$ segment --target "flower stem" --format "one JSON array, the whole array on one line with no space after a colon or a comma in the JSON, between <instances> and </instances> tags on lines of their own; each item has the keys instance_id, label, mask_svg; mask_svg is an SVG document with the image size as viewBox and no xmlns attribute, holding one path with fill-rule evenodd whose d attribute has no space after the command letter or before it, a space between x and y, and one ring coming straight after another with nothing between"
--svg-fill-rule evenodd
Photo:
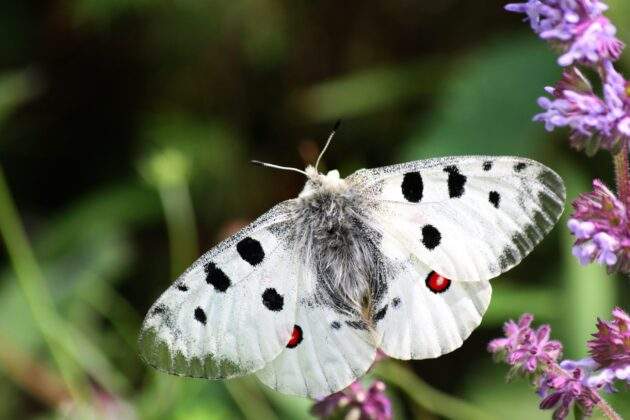
<instances>
[{"instance_id":1,"label":"flower stem","mask_svg":"<svg viewBox=\"0 0 630 420\"><path fill-rule=\"evenodd\" d=\"M630 184L629 173L628 150L628 145L625 140L621 140L623 143L620 151L612 157L613 158L615 169L615 173L617 188L617 192L621 201L627 206L630 205Z\"/></svg>"},{"instance_id":2,"label":"flower stem","mask_svg":"<svg viewBox=\"0 0 630 420\"><path fill-rule=\"evenodd\" d=\"M615 410L609 405L607 401L602 398L596 391L592 391L593 400L596 402L596 405L600 410L608 419L613 420L623 420L621 416L615 412Z\"/></svg>"}]
</instances>

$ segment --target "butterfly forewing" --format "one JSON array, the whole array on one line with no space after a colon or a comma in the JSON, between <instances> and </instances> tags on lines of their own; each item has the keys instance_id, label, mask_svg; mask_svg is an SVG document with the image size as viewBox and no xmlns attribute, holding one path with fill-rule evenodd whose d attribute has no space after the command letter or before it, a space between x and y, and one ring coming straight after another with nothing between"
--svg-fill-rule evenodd
<instances>
[{"instance_id":1,"label":"butterfly forewing","mask_svg":"<svg viewBox=\"0 0 630 420\"><path fill-rule=\"evenodd\" d=\"M276 207L240 232L220 244L204 255L171 286L154 304L144 321L140 338L140 354L148 364L170 373L196 377L226 378L254 372L276 357L284 348L291 335L294 323L297 286L297 271L293 252L282 239L287 227L283 205Z\"/></svg>"},{"instance_id":2,"label":"butterfly forewing","mask_svg":"<svg viewBox=\"0 0 630 420\"><path fill-rule=\"evenodd\" d=\"M565 191L562 181L556 173L536 161L513 157L450 157L413 162L388 167L359 171L347 179L357 189L374 198L373 220L427 266L451 280L466 281L488 280L518 264L551 229L563 211Z\"/></svg>"}]
</instances>

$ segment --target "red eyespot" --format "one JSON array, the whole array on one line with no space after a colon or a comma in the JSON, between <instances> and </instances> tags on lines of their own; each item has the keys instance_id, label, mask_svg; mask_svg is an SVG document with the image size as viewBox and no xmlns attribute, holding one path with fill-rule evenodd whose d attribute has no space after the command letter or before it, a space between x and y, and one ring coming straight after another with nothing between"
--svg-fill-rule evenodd
<instances>
[{"instance_id":1,"label":"red eyespot","mask_svg":"<svg viewBox=\"0 0 630 420\"><path fill-rule=\"evenodd\" d=\"M431 271L428 275L426 279L426 285L432 292L437 293L442 293L446 291L450 287L451 281L445 277L442 276L434 271Z\"/></svg>"},{"instance_id":2,"label":"red eyespot","mask_svg":"<svg viewBox=\"0 0 630 420\"><path fill-rule=\"evenodd\" d=\"M297 325L294 325L294 326L291 337L286 346L288 348L294 348L301 343L301 342L303 338L303 333L301 327Z\"/></svg>"}]
</instances>

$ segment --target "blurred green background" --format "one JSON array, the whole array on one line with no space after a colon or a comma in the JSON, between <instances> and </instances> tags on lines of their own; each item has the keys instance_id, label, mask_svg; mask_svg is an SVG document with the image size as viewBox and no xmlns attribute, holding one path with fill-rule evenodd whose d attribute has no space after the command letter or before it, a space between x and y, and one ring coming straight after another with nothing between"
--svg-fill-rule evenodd
<instances>
[{"instance_id":1,"label":"blurred green background","mask_svg":"<svg viewBox=\"0 0 630 420\"><path fill-rule=\"evenodd\" d=\"M273 393L249 377L222 383L173 377L146 368L137 356L136 339L141 321L152 302L197 256L277 202L298 195L304 177L250 166L250 158L301 168L313 160L336 119L345 121L324 161L346 176L356 169L443 155L474 154L515 154L537 159L558 171L566 181L570 200L587 189L596 175L611 185L612 164L605 152L590 160L568 148L566 132L550 134L530 119L537 111L536 98L561 75L553 54L518 17L502 11L503 1L411 1L153 0L4 1L0 22L0 226L4 245L0 253L0 418L149 418L200 419L231 418L308 418L309 400ZM440 359L381 365L398 418L550 418L537 409L538 398L524 380L505 385L506 365L494 365L485 348L488 340L500 334L502 322L527 310L552 326L554 336L564 341L567 357L582 357L597 316L607 317L615 304L628 308L628 279L607 276L600 267L581 268L571 256L572 242L563 221L522 265L494 281L494 297L484 321L462 348ZM625 41L630 41L630 5L614 0L610 14ZM619 412L630 414L630 403L622 394L610 399Z\"/></svg>"}]
</instances>

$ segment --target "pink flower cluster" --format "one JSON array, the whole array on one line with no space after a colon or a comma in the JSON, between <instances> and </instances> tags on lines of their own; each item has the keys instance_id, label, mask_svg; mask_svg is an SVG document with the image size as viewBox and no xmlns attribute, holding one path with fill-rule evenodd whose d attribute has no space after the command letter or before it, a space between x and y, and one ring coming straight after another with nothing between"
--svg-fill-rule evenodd
<instances>
[{"instance_id":1,"label":"pink flower cluster","mask_svg":"<svg viewBox=\"0 0 630 420\"><path fill-rule=\"evenodd\" d=\"M557 61L562 67L573 66L565 70L562 80L556 86L545 88L550 97L542 97L537 100L543 111L534 117L535 121L543 122L548 132L560 127L571 128L571 144L579 150L586 149L587 153L593 154L600 148L616 152L623 143L630 141L630 100L627 81L615 70L613 64L619 57L623 49L623 43L615 37L616 29L602 13L609 7L599 0L530 0L525 3L513 3L506 6L506 10L526 14L533 30L542 38L560 47L562 54ZM572 67L579 64L595 68L601 76L603 85L603 96L598 96L593 90L590 83L577 68Z\"/></svg>"},{"instance_id":2,"label":"pink flower cluster","mask_svg":"<svg viewBox=\"0 0 630 420\"><path fill-rule=\"evenodd\" d=\"M544 112L538 114L534 117L534 121L543 122L548 132L560 127L569 127L571 131L571 144L579 150L585 149L590 153L597 151L600 147L609 150L615 150L621 145L621 141L628 141L630 137L630 100L627 90L627 82L615 69L611 62L605 62L601 65L605 75L605 80L603 88L603 99L594 93L590 83L577 68L570 68L564 72L562 80L554 87L547 87L546 91L553 97L540 97L538 102Z\"/></svg>"},{"instance_id":3,"label":"pink flower cluster","mask_svg":"<svg viewBox=\"0 0 630 420\"><path fill-rule=\"evenodd\" d=\"M576 239L573 249L573 253L583 265L596 262L606 266L610 271L630 272L630 217L627 206L619 199L599 180L593 180L593 192L581 194L573 203L574 212L568 223L568 227Z\"/></svg>"},{"instance_id":4,"label":"pink flower cluster","mask_svg":"<svg viewBox=\"0 0 630 420\"><path fill-rule=\"evenodd\" d=\"M375 381L367 390L360 381L355 381L344 390L330 395L315 403L312 408L311 413L316 416L323 419L332 417L347 418L351 418L361 420L391 420L393 417L391 403L384 392L386 388L384 382Z\"/></svg>"},{"instance_id":5,"label":"pink flower cluster","mask_svg":"<svg viewBox=\"0 0 630 420\"><path fill-rule=\"evenodd\" d=\"M550 325L543 325L534 330L531 326L534 317L530 314L523 314L517 323L511 320L504 324L505 337L492 340L488 345L488 350L513 367L513 372L533 375L538 393L542 398L540 409L554 409L554 419L564 419L568 414L572 405L576 404L585 415L590 415L594 406L602 400L598 393L600 389L610 392L616 391L614 383L620 380L630 385L630 316L620 308L615 308L612 313L613 321L598 321L595 337L587 343L591 357L577 361L565 360L558 364L558 360L561 355L562 347L558 341L550 340Z\"/></svg>"},{"instance_id":6,"label":"pink flower cluster","mask_svg":"<svg viewBox=\"0 0 630 420\"><path fill-rule=\"evenodd\" d=\"M551 330L549 325L542 325L537 330L531 329L531 324L534 318L532 314L523 314L516 324L512 319L504 324L504 331L505 337L492 340L488 345L488 351L505 357L505 361L523 372L531 373L535 372L540 365L548 364L556 361L561 356L562 350L562 346L560 342L554 340L550 340L550 334Z\"/></svg>"},{"instance_id":7,"label":"pink flower cluster","mask_svg":"<svg viewBox=\"0 0 630 420\"><path fill-rule=\"evenodd\" d=\"M599 330L593 334L594 338L588 342L588 346L592 359L598 366L595 373L590 379L592 385L600 387L605 387L610 391L614 390L613 385L613 381L623 381L630 386L630 316L620 308L616 307L612 312L613 320L609 321L598 320L597 329Z\"/></svg>"},{"instance_id":8,"label":"pink flower cluster","mask_svg":"<svg viewBox=\"0 0 630 420\"><path fill-rule=\"evenodd\" d=\"M625 46L616 36L616 28L603 14L609 7L599 0L530 0L524 3L514 3L506 5L506 10L513 12L526 14L532 28L541 38L558 46L563 52L557 62L562 66L567 66L578 63L593 64L606 60L617 60Z\"/></svg>"}]
</instances>

